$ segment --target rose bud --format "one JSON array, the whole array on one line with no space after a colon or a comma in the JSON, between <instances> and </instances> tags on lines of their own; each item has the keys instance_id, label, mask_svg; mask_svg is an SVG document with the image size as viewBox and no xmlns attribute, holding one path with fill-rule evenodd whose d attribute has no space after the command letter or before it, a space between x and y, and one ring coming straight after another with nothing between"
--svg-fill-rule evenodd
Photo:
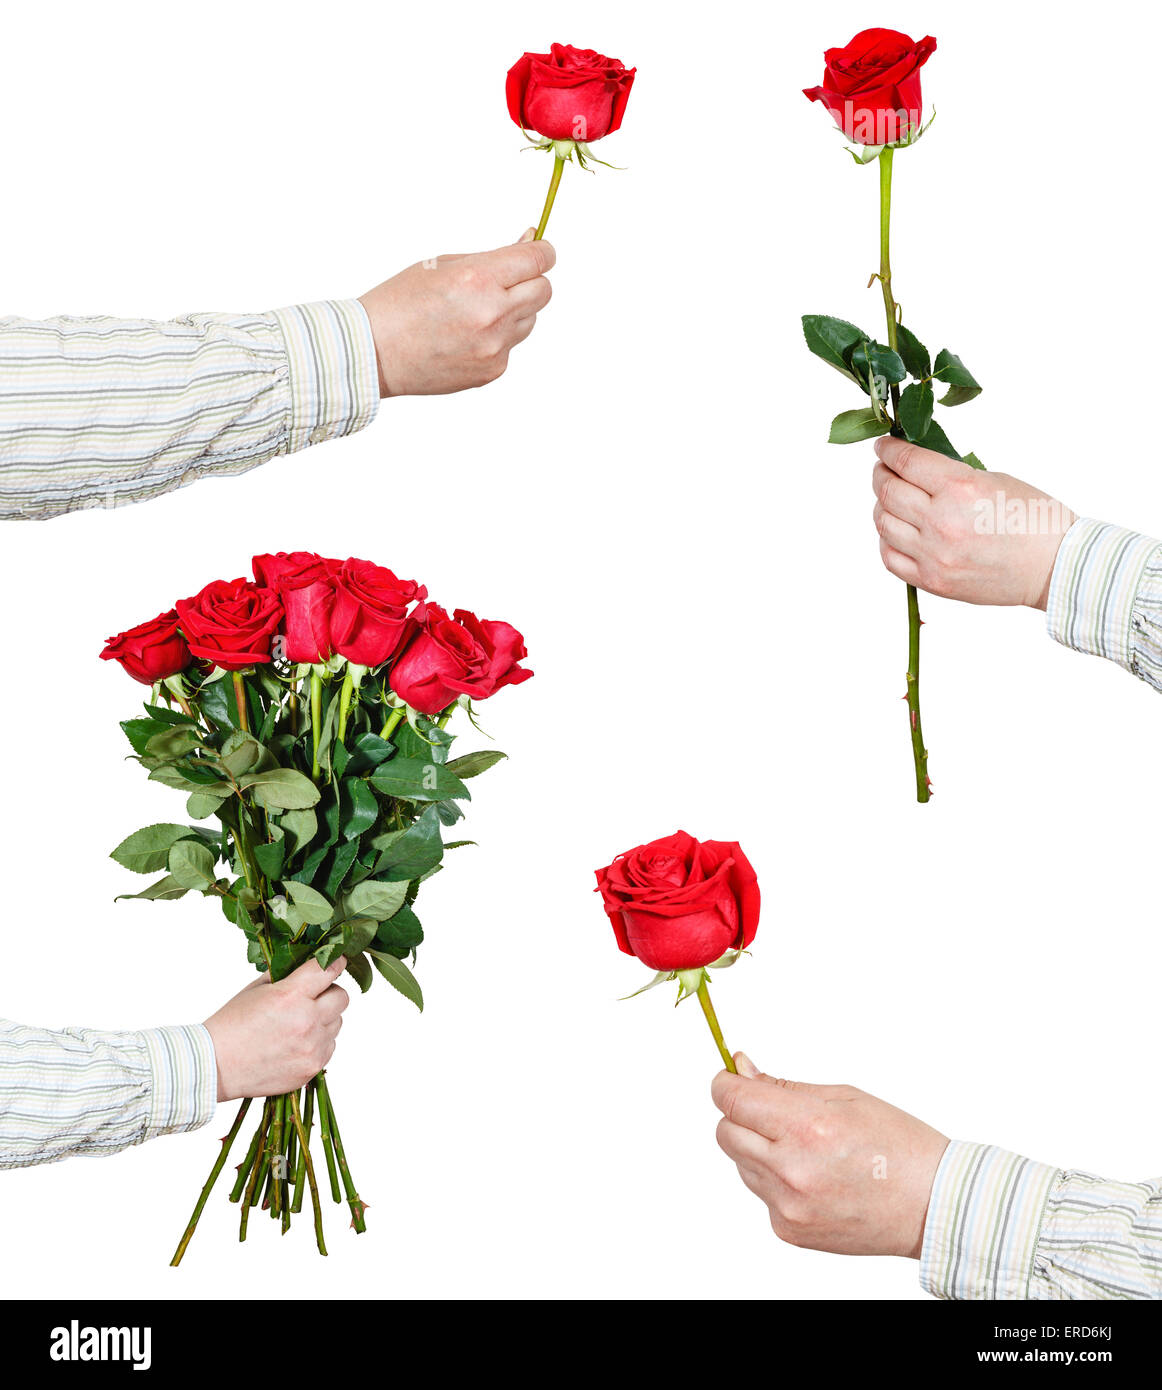
<instances>
[{"instance_id":1,"label":"rose bud","mask_svg":"<svg viewBox=\"0 0 1162 1390\"><path fill-rule=\"evenodd\" d=\"M636 71L589 49L578 49L568 45L553 44L549 53L525 53L508 72L506 87L508 109L513 121L525 131L533 131L550 140L592 142L620 128Z\"/></svg>"},{"instance_id":2,"label":"rose bud","mask_svg":"<svg viewBox=\"0 0 1162 1390\"><path fill-rule=\"evenodd\" d=\"M389 660L399 648L408 629L408 604L426 598L426 588L411 581L401 580L390 570L360 559L348 559L334 570L335 597L331 618L331 639L335 651L357 665L372 667Z\"/></svg>"},{"instance_id":3,"label":"rose bud","mask_svg":"<svg viewBox=\"0 0 1162 1390\"><path fill-rule=\"evenodd\" d=\"M737 842L698 841L682 831L621 854L608 867L596 871L598 887L620 948L658 972L685 971L708 966L730 951L746 948L753 940L758 928L760 897L756 874Z\"/></svg>"},{"instance_id":4,"label":"rose bud","mask_svg":"<svg viewBox=\"0 0 1162 1390\"><path fill-rule=\"evenodd\" d=\"M285 611L285 658L296 664L323 664L332 656L331 622L335 591L333 575L339 564L310 552L281 553L255 556L253 560L253 573L258 584L275 592Z\"/></svg>"},{"instance_id":5,"label":"rose bud","mask_svg":"<svg viewBox=\"0 0 1162 1390\"><path fill-rule=\"evenodd\" d=\"M178 615L174 609L109 639L101 654L101 660L117 660L130 676L145 685L151 686L183 671L191 663L191 653L178 628Z\"/></svg>"},{"instance_id":6,"label":"rose bud","mask_svg":"<svg viewBox=\"0 0 1162 1390\"><path fill-rule=\"evenodd\" d=\"M193 597L177 602L176 609L182 632L194 656L229 671L237 671L271 661L271 640L283 621L283 608L276 595L270 590L240 578L233 581L214 581Z\"/></svg>"},{"instance_id":7,"label":"rose bud","mask_svg":"<svg viewBox=\"0 0 1162 1390\"><path fill-rule=\"evenodd\" d=\"M892 144L920 132L922 108L920 69L938 46L931 36L915 42L906 35L892 30L875 28L859 32L845 47L829 49L824 54L826 67L822 85L803 91L811 101L822 101L850 141L869 146Z\"/></svg>"},{"instance_id":8,"label":"rose bud","mask_svg":"<svg viewBox=\"0 0 1162 1390\"><path fill-rule=\"evenodd\" d=\"M439 605L423 603L414 615L418 630L394 665L389 682L394 693L422 714L435 715L455 702L460 695L483 699L509 684L518 684L532 677L533 672L517 665L527 654L522 635L508 623L494 620L481 620L467 610L455 610L453 618Z\"/></svg>"}]
</instances>

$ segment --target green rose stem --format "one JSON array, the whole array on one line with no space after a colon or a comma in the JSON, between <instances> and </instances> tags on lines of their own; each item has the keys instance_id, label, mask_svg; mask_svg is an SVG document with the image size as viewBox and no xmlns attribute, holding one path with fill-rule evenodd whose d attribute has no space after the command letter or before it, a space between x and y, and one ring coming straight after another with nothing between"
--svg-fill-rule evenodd
<instances>
[{"instance_id":1,"label":"green rose stem","mask_svg":"<svg viewBox=\"0 0 1162 1390\"><path fill-rule=\"evenodd\" d=\"M273 1215L279 1215L281 1211L281 1179L279 1173L279 1160L283 1160L283 1136L286 1102L285 1095L274 1099L273 1121L271 1126L268 1149L270 1158L271 1182L270 1204Z\"/></svg>"},{"instance_id":2,"label":"green rose stem","mask_svg":"<svg viewBox=\"0 0 1162 1390\"><path fill-rule=\"evenodd\" d=\"M917 802L926 803L930 800L930 783L927 767L928 752L924 744L921 722L919 680L920 634L921 621L916 587L910 584L906 586L909 633L909 656L906 694L915 771ZM880 269L878 275L881 284L887 321L888 345L894 351L898 351L898 334L899 308L892 294L890 259L890 230L893 148L889 146L883 149L878 157L880 177ZM891 390L893 409L898 420L899 389L893 383ZM900 431L897 424L891 433L899 435Z\"/></svg>"},{"instance_id":3,"label":"green rose stem","mask_svg":"<svg viewBox=\"0 0 1162 1390\"><path fill-rule=\"evenodd\" d=\"M730 1072L737 1074L737 1069L732 1056L726 1045L709 993L707 976L704 971L697 989L697 996L726 1069Z\"/></svg>"},{"instance_id":4,"label":"green rose stem","mask_svg":"<svg viewBox=\"0 0 1162 1390\"><path fill-rule=\"evenodd\" d=\"M335 1155L342 1178L344 1191L352 1214L352 1226L357 1233L365 1233L366 1227L364 1216L366 1205L359 1197L350 1174L345 1153L336 1120L325 1077L325 1072L320 1072L317 1078L320 1110L326 1109Z\"/></svg>"},{"instance_id":5,"label":"green rose stem","mask_svg":"<svg viewBox=\"0 0 1162 1390\"><path fill-rule=\"evenodd\" d=\"M327 1168L332 1199L336 1203L340 1203L342 1199L337 1173L331 1130L331 1119L329 1107L325 1100L323 1088L325 1083L321 1072L311 1083L317 1095L320 1133Z\"/></svg>"},{"instance_id":6,"label":"green rose stem","mask_svg":"<svg viewBox=\"0 0 1162 1390\"><path fill-rule=\"evenodd\" d=\"M340 693L340 700L337 725L337 742L343 742L355 686L350 665L348 663Z\"/></svg>"},{"instance_id":7,"label":"green rose stem","mask_svg":"<svg viewBox=\"0 0 1162 1390\"><path fill-rule=\"evenodd\" d=\"M243 1242L246 1238L249 1210L257 1200L257 1190L262 1173L266 1134L272 1111L272 1103L269 1099L265 1105L255 1148L254 1157L241 1200L241 1208L239 1234L239 1241Z\"/></svg>"},{"instance_id":8,"label":"green rose stem","mask_svg":"<svg viewBox=\"0 0 1162 1390\"><path fill-rule=\"evenodd\" d=\"M228 1199L236 1204L242 1197L255 1162L269 1119L270 1103L268 1099L264 1104L262 1117L242 1164L238 1166L238 1177Z\"/></svg>"},{"instance_id":9,"label":"green rose stem","mask_svg":"<svg viewBox=\"0 0 1162 1390\"><path fill-rule=\"evenodd\" d=\"M395 729L404 717L404 710L401 708L396 708L390 715L385 722L381 730L380 738L386 742L391 736Z\"/></svg>"},{"instance_id":10,"label":"green rose stem","mask_svg":"<svg viewBox=\"0 0 1162 1390\"><path fill-rule=\"evenodd\" d=\"M302 1136L299 1142L299 1150L296 1168L293 1198L291 1208L293 1214L301 1213L305 1172L305 1159L309 1157L309 1146L314 1114L314 1098L315 1094L313 1084L308 1084L305 1095L304 1106L301 1117Z\"/></svg>"},{"instance_id":11,"label":"green rose stem","mask_svg":"<svg viewBox=\"0 0 1162 1390\"><path fill-rule=\"evenodd\" d=\"M322 716L322 678L316 671L312 671L310 685L310 710L312 741L312 779L317 781L319 774L319 750Z\"/></svg>"},{"instance_id":12,"label":"green rose stem","mask_svg":"<svg viewBox=\"0 0 1162 1390\"><path fill-rule=\"evenodd\" d=\"M233 675L233 685L235 696L239 723L238 727L244 732L249 732L247 705L245 687L241 672L235 671Z\"/></svg>"},{"instance_id":13,"label":"green rose stem","mask_svg":"<svg viewBox=\"0 0 1162 1390\"><path fill-rule=\"evenodd\" d=\"M544 235L555 200L566 161L562 156L555 154L554 159L554 166L546 199L540 220L534 236L534 240L542 240Z\"/></svg>"},{"instance_id":14,"label":"green rose stem","mask_svg":"<svg viewBox=\"0 0 1162 1390\"><path fill-rule=\"evenodd\" d=\"M321 1255L326 1256L327 1252L324 1241L321 1206L314 1169L309 1150L309 1108L308 1111L308 1127L305 1131L299 1108L298 1096L294 1094L289 1097L291 1117L298 1139L300 1158L300 1171L304 1165L311 1196L317 1247ZM292 1210L298 1211L301 1204L301 1194L298 1190L300 1178L296 1177L296 1199ZM308 1090L307 1104L310 1108L313 1097L313 1090Z\"/></svg>"},{"instance_id":15,"label":"green rose stem","mask_svg":"<svg viewBox=\"0 0 1162 1390\"><path fill-rule=\"evenodd\" d=\"M242 1103L227 1135L222 1139L220 1152L207 1180L202 1189L185 1232L180 1241L171 1262L171 1268L179 1265L194 1234L207 1200L224 1166L231 1147L240 1129L251 1103L250 1098L245 1098Z\"/></svg>"}]
</instances>

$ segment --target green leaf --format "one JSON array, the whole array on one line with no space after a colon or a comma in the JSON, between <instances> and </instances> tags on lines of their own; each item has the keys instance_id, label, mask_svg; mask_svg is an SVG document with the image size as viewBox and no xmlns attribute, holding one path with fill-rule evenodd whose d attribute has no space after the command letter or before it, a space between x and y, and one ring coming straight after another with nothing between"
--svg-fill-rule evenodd
<instances>
[{"instance_id":1,"label":"green leaf","mask_svg":"<svg viewBox=\"0 0 1162 1390\"><path fill-rule=\"evenodd\" d=\"M970 466L977 470L986 471L985 466L972 451L963 456L963 461Z\"/></svg>"},{"instance_id":2,"label":"green leaf","mask_svg":"<svg viewBox=\"0 0 1162 1390\"><path fill-rule=\"evenodd\" d=\"M258 741L250 734L241 730L233 730L228 736L223 744L220 759L230 774L237 778L252 771L261 758L263 750Z\"/></svg>"},{"instance_id":3,"label":"green leaf","mask_svg":"<svg viewBox=\"0 0 1162 1390\"><path fill-rule=\"evenodd\" d=\"M200 791L192 793L188 798L186 804L187 812L194 820L203 820L216 813L222 805L225 796Z\"/></svg>"},{"instance_id":4,"label":"green leaf","mask_svg":"<svg viewBox=\"0 0 1162 1390\"><path fill-rule=\"evenodd\" d=\"M915 442L921 440L932 423L934 394L930 383L926 382L922 384L911 383L901 392L898 410L898 418L908 440Z\"/></svg>"},{"instance_id":5,"label":"green leaf","mask_svg":"<svg viewBox=\"0 0 1162 1390\"><path fill-rule=\"evenodd\" d=\"M379 815L379 806L374 793L365 781L357 778L348 778L340 784L340 823L343 836L347 839L356 839L375 825Z\"/></svg>"},{"instance_id":6,"label":"green leaf","mask_svg":"<svg viewBox=\"0 0 1162 1390\"><path fill-rule=\"evenodd\" d=\"M150 738L146 746L147 757L168 761L177 760L201 745L201 739L197 730L187 725L179 728L168 728Z\"/></svg>"},{"instance_id":7,"label":"green leaf","mask_svg":"<svg viewBox=\"0 0 1162 1390\"><path fill-rule=\"evenodd\" d=\"M215 726L237 728L239 724L237 709L232 680L224 678L202 685L197 695L197 702L205 717Z\"/></svg>"},{"instance_id":8,"label":"green leaf","mask_svg":"<svg viewBox=\"0 0 1162 1390\"><path fill-rule=\"evenodd\" d=\"M322 925L328 923L333 915L333 905L324 895L309 885L291 880L285 884L288 896L292 899L302 919L311 925Z\"/></svg>"},{"instance_id":9,"label":"green leaf","mask_svg":"<svg viewBox=\"0 0 1162 1390\"><path fill-rule=\"evenodd\" d=\"M310 809L287 811L279 817L279 822L291 843L288 853L291 857L312 841L317 833L318 825L316 813Z\"/></svg>"},{"instance_id":10,"label":"green leaf","mask_svg":"<svg viewBox=\"0 0 1162 1390\"><path fill-rule=\"evenodd\" d=\"M377 946L401 959L412 953L422 942L424 938L423 928L418 918L410 907L405 904L391 919L380 923L375 939Z\"/></svg>"},{"instance_id":11,"label":"green leaf","mask_svg":"<svg viewBox=\"0 0 1162 1390\"><path fill-rule=\"evenodd\" d=\"M317 950L315 956L321 966L325 968L341 955L346 955L349 960L361 954L374 938L378 923L368 918L352 918L339 924L337 928Z\"/></svg>"},{"instance_id":12,"label":"green leaf","mask_svg":"<svg viewBox=\"0 0 1162 1390\"><path fill-rule=\"evenodd\" d=\"M390 882L405 882L419 877L441 861L443 853L440 831L440 823L437 808L429 806L415 822L390 842L376 864L376 874Z\"/></svg>"},{"instance_id":13,"label":"green leaf","mask_svg":"<svg viewBox=\"0 0 1162 1390\"><path fill-rule=\"evenodd\" d=\"M150 719L136 719L121 722L120 726L125 733L134 751L139 757L145 755L148 744L152 737L165 731L167 726L158 721Z\"/></svg>"},{"instance_id":14,"label":"green leaf","mask_svg":"<svg viewBox=\"0 0 1162 1390\"><path fill-rule=\"evenodd\" d=\"M931 364L929 351L904 324L898 324L896 330L897 348L909 375L917 379L927 378L931 373Z\"/></svg>"},{"instance_id":15,"label":"green leaf","mask_svg":"<svg viewBox=\"0 0 1162 1390\"><path fill-rule=\"evenodd\" d=\"M351 840L341 844L335 849L325 884L326 890L331 896L337 896L348 872L357 858L359 847L358 840Z\"/></svg>"},{"instance_id":16,"label":"green leaf","mask_svg":"<svg viewBox=\"0 0 1162 1390\"><path fill-rule=\"evenodd\" d=\"M937 356L933 371L933 376L951 387L940 400L940 404L951 407L970 401L981 393L982 388L956 355L943 348Z\"/></svg>"},{"instance_id":17,"label":"green leaf","mask_svg":"<svg viewBox=\"0 0 1162 1390\"><path fill-rule=\"evenodd\" d=\"M348 776L363 776L393 756L396 751L395 745L371 733L363 733L354 741L346 771Z\"/></svg>"},{"instance_id":18,"label":"green leaf","mask_svg":"<svg viewBox=\"0 0 1162 1390\"><path fill-rule=\"evenodd\" d=\"M202 840L183 839L176 842L170 850L168 858L169 871L176 884L187 889L204 889L215 882L215 856Z\"/></svg>"},{"instance_id":19,"label":"green leaf","mask_svg":"<svg viewBox=\"0 0 1162 1390\"><path fill-rule=\"evenodd\" d=\"M184 896L188 889L182 886L171 876L167 875L138 893L118 895L117 901L138 899L154 901L176 900Z\"/></svg>"},{"instance_id":20,"label":"green leaf","mask_svg":"<svg viewBox=\"0 0 1162 1390\"><path fill-rule=\"evenodd\" d=\"M154 704L147 701L142 704L148 716L156 721L175 727L185 725L194 725L197 721L181 711L174 710L167 706Z\"/></svg>"},{"instance_id":21,"label":"green leaf","mask_svg":"<svg viewBox=\"0 0 1162 1390\"><path fill-rule=\"evenodd\" d=\"M495 750L480 750L455 759L447 764L448 770L463 780L477 776L508 757L505 753Z\"/></svg>"},{"instance_id":22,"label":"green leaf","mask_svg":"<svg viewBox=\"0 0 1162 1390\"><path fill-rule=\"evenodd\" d=\"M286 854L286 842L284 838L267 843L256 845L254 849L254 859L268 880L275 881L281 876Z\"/></svg>"},{"instance_id":23,"label":"green leaf","mask_svg":"<svg viewBox=\"0 0 1162 1390\"><path fill-rule=\"evenodd\" d=\"M853 348L868 336L854 325L844 320L822 315L803 315L802 320L803 333L809 350L854 382L861 384L849 365L849 356Z\"/></svg>"},{"instance_id":24,"label":"green leaf","mask_svg":"<svg viewBox=\"0 0 1162 1390\"><path fill-rule=\"evenodd\" d=\"M370 779L376 789L390 796L413 801L439 801L447 798L470 799L470 793L461 780L445 766L415 758L396 757L375 770Z\"/></svg>"},{"instance_id":25,"label":"green leaf","mask_svg":"<svg viewBox=\"0 0 1162 1390\"><path fill-rule=\"evenodd\" d=\"M873 410L868 407L842 412L833 419L828 442L835 444L846 444L860 441L887 434L891 427L890 420L878 418Z\"/></svg>"},{"instance_id":26,"label":"green leaf","mask_svg":"<svg viewBox=\"0 0 1162 1390\"><path fill-rule=\"evenodd\" d=\"M393 736L393 741L397 746L399 756L446 764L448 751L456 736L441 728L426 717L420 715L417 719L418 729L408 723L398 728Z\"/></svg>"},{"instance_id":27,"label":"green leaf","mask_svg":"<svg viewBox=\"0 0 1162 1390\"><path fill-rule=\"evenodd\" d=\"M864 380L873 378L895 384L903 380L907 374L904 362L898 353L891 348L873 341L862 340L851 353L851 364L856 373Z\"/></svg>"},{"instance_id":28,"label":"green leaf","mask_svg":"<svg viewBox=\"0 0 1162 1390\"><path fill-rule=\"evenodd\" d=\"M367 954L382 976L399 992L416 1005L422 1013L423 1007L423 997L419 984L406 965L393 956L368 947Z\"/></svg>"},{"instance_id":29,"label":"green leaf","mask_svg":"<svg viewBox=\"0 0 1162 1390\"><path fill-rule=\"evenodd\" d=\"M918 441L922 447L930 449L953 459L960 460L960 456L955 449L939 424L934 419L930 424L922 439Z\"/></svg>"},{"instance_id":30,"label":"green leaf","mask_svg":"<svg viewBox=\"0 0 1162 1390\"><path fill-rule=\"evenodd\" d=\"M356 981L362 993L366 993L371 988L374 978L373 972L366 956L361 953L347 959L346 970Z\"/></svg>"},{"instance_id":31,"label":"green leaf","mask_svg":"<svg viewBox=\"0 0 1162 1390\"><path fill-rule=\"evenodd\" d=\"M376 923L390 919L404 904L408 885L407 881L397 882L382 882L375 880L365 880L349 890L342 899L343 912L348 916L373 918Z\"/></svg>"},{"instance_id":32,"label":"green leaf","mask_svg":"<svg viewBox=\"0 0 1162 1390\"><path fill-rule=\"evenodd\" d=\"M239 779L239 787L253 791L259 804L267 809L284 810L300 810L316 805L320 798L319 790L306 775L290 768L277 767L267 771L245 775Z\"/></svg>"},{"instance_id":33,"label":"green leaf","mask_svg":"<svg viewBox=\"0 0 1162 1390\"><path fill-rule=\"evenodd\" d=\"M166 868L171 847L179 840L190 838L201 838L198 828L182 825L161 823L145 827L131 834L112 851L110 857L131 871L144 874L158 872Z\"/></svg>"},{"instance_id":34,"label":"green leaf","mask_svg":"<svg viewBox=\"0 0 1162 1390\"><path fill-rule=\"evenodd\" d=\"M152 769L148 779L188 794L193 787L209 794L219 795L224 798L230 791L230 786L209 769L186 761L178 763L167 763Z\"/></svg>"}]
</instances>

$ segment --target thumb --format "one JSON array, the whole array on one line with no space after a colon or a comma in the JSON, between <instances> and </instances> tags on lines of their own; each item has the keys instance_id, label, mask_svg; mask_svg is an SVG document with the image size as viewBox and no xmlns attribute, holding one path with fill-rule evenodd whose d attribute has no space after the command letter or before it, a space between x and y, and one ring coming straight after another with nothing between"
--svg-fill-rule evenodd
<instances>
[{"instance_id":1,"label":"thumb","mask_svg":"<svg viewBox=\"0 0 1162 1390\"><path fill-rule=\"evenodd\" d=\"M347 962L345 956L340 956L325 968L321 967L318 961L313 958L296 969L287 979L294 989L302 991L309 999L317 997L326 991L346 968Z\"/></svg>"},{"instance_id":2,"label":"thumb","mask_svg":"<svg viewBox=\"0 0 1162 1390\"><path fill-rule=\"evenodd\" d=\"M808 1095L820 1094L829 1088L815 1084L776 1077L761 1071L746 1054L740 1051L733 1054L739 1075L747 1079L754 1079L778 1086L782 1089Z\"/></svg>"},{"instance_id":3,"label":"thumb","mask_svg":"<svg viewBox=\"0 0 1162 1390\"><path fill-rule=\"evenodd\" d=\"M535 237L536 228L530 226L518 239L517 245L533 241Z\"/></svg>"}]
</instances>

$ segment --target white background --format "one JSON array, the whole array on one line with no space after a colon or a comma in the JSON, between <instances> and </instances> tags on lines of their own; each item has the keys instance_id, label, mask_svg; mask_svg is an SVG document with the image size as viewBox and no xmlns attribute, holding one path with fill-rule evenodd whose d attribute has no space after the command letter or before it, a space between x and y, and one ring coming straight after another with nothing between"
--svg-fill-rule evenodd
<instances>
[{"instance_id":1,"label":"white background","mask_svg":"<svg viewBox=\"0 0 1162 1390\"><path fill-rule=\"evenodd\" d=\"M130 1027L201 1019L250 977L237 936L208 902L113 904L128 877L106 854L132 828L181 813L175 793L145 783L118 730L140 692L97 655L103 639L217 577L243 573L254 550L305 548L364 556L426 581L437 599L512 620L525 631L537 679L492 701L483 722L512 759L474 785L467 850L422 893L424 1016L382 986L353 1001L331 1076L370 1231L357 1240L329 1207L330 1260L316 1258L307 1222L282 1241L260 1220L239 1249L233 1208L217 1193L182 1269L165 1267L232 1109L207 1129L112 1157L0 1175L0 1294L113 1296L630 1296L922 1298L911 1261L842 1259L781 1246L714 1140L714 1049L694 1004L675 1012L662 991L619 1004L647 972L615 949L591 875L617 851L674 829L742 841L759 869L765 902L756 951L715 990L727 1037L772 1073L862 1085L962 1137L1133 1180L1162 1168L1155 1079L1159 698L1123 671L1053 645L1038 614L926 602L923 696L936 798L915 805L904 709L905 593L880 567L870 515L871 446L827 447L829 416L858 402L801 344L798 314L829 311L877 328L875 170L854 167L824 112L799 94L821 78L821 52L875 18L862 3L811 8L602 4L519 6L209 3L190 9L138 3L5 8L3 311L170 315L356 294L415 259L513 240L538 213L550 169L506 117L503 74L521 51L558 40L599 47L640 68L624 128L597 151L627 172L568 170L550 229L559 254L553 303L498 385L455 398L389 401L366 433L147 505L0 530L5 857L0 1013L32 1023ZM958 351L987 389L946 424L961 448L1054 491L1080 511L1162 536L1154 404L1159 314L1153 90L1124 77L1162 35L1139 7L1107 5L1097 26L1079 10L979 3L970 10L898 3L881 20L940 41L923 82L940 115L922 145L896 159L895 291L920 336Z\"/></svg>"}]
</instances>

